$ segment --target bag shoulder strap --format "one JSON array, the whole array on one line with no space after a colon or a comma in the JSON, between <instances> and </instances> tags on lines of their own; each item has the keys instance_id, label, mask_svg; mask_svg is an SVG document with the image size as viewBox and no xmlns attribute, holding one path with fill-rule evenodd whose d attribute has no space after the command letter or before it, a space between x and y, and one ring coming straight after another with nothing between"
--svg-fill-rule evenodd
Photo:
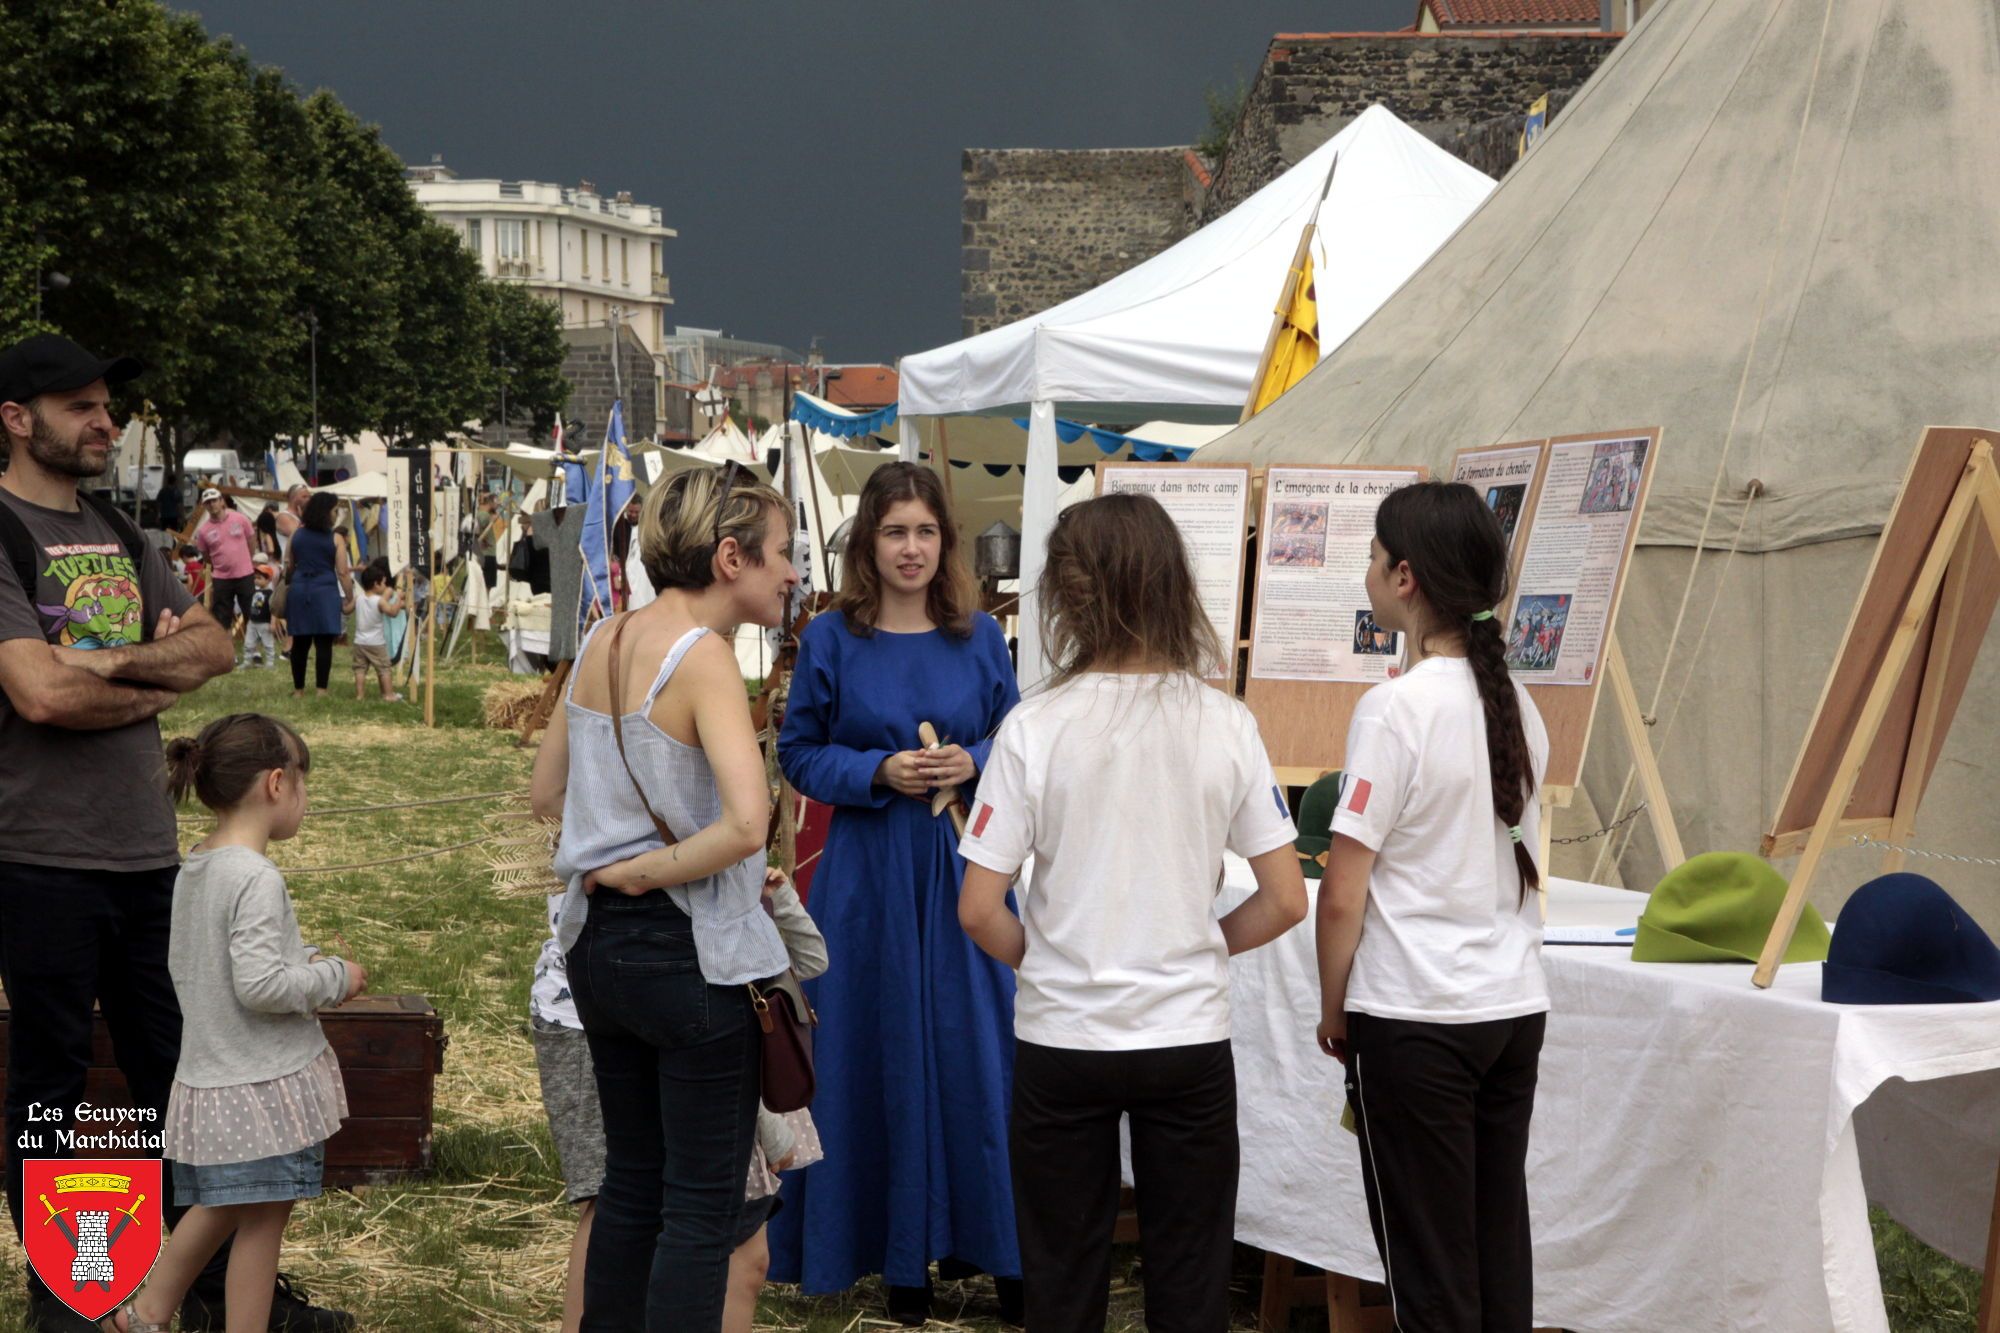
<instances>
[{"instance_id":1,"label":"bag shoulder strap","mask_svg":"<svg viewBox=\"0 0 2000 1333\"><path fill-rule=\"evenodd\" d=\"M0 544L14 570L16 581L32 604L34 600L37 583L35 542L25 523L6 502L0 502Z\"/></svg>"},{"instance_id":2,"label":"bag shoulder strap","mask_svg":"<svg viewBox=\"0 0 2000 1333\"><path fill-rule=\"evenodd\" d=\"M629 760L623 733L620 653L622 644L622 633L630 613L615 616L605 647L607 653L609 701L614 737L622 763L644 808L665 845L671 846L679 841L652 805Z\"/></svg>"}]
</instances>

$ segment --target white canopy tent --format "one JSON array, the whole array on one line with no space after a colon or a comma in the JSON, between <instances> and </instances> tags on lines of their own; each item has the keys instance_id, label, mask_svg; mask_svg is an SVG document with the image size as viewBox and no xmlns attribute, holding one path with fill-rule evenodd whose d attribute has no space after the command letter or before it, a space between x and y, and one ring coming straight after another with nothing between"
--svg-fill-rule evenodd
<instances>
[{"instance_id":1,"label":"white canopy tent","mask_svg":"<svg viewBox=\"0 0 2000 1333\"><path fill-rule=\"evenodd\" d=\"M1488 195L1492 180L1431 143L1378 104L1275 181L1187 239L1093 290L1022 321L900 361L902 451L913 459L924 444L923 416L1024 416L1029 419L1022 552L1024 586L1038 576L1059 490L1056 415L1098 420L1232 421L1249 395L1277 301L1302 230L1318 210L1318 232L1312 249L1323 350L1337 345L1401 285ZM1031 615L1023 617L1021 672L1024 683L1041 679L1044 669Z\"/></svg>"}]
</instances>

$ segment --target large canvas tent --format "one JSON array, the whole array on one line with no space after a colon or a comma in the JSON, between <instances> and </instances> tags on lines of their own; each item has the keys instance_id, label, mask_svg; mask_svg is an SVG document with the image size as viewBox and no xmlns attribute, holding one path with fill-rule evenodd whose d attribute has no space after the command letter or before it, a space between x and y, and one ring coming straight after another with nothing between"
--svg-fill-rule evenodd
<instances>
[{"instance_id":1,"label":"large canvas tent","mask_svg":"<svg viewBox=\"0 0 2000 1333\"><path fill-rule=\"evenodd\" d=\"M1354 335L1279 403L1197 456L1200 461L1425 463L1443 470L1458 447L1602 428L1664 427L1658 471L1619 625L1688 850L1753 849L1782 792L1901 477L1925 425L2000 426L2000 9L1975 0L1671 0L1649 14L1464 228ZM2000 735L2000 657L1991 635L1916 826L1919 845L1962 854L2000 855L2000 822L1991 817ZM1600 717L1583 778L1591 805L1559 831L1580 832L1617 813L1629 762L1617 729ZM2000 895L1990 870L1920 861L1991 926L2000 926ZM1830 907L1875 871L1880 853L1849 850L1828 864L1817 896ZM1643 822L1621 861L1627 883L1650 887L1661 868ZM1599 843L1558 853L1558 873L1606 873Z\"/></svg>"},{"instance_id":2,"label":"large canvas tent","mask_svg":"<svg viewBox=\"0 0 2000 1333\"><path fill-rule=\"evenodd\" d=\"M1096 421L1233 421L1247 398L1287 273L1304 227L1319 212L1314 256L1322 347L1337 343L1415 270L1491 190L1493 182L1376 105L1283 175L1201 230L1097 288L1025 320L901 360L899 398L905 456L913 458L931 431L915 418L979 414L1027 417L1030 422L1023 510L1022 573L1029 585L1037 575L1058 499L1056 415ZM1024 683L1040 679L1039 638L1025 616L1020 661Z\"/></svg>"}]
</instances>

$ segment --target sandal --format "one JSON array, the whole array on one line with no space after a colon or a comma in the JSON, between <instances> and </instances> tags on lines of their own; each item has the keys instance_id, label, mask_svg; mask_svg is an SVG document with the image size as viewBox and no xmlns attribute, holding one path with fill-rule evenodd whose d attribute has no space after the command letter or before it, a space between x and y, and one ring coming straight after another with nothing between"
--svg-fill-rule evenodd
<instances>
[{"instance_id":1,"label":"sandal","mask_svg":"<svg viewBox=\"0 0 2000 1333\"><path fill-rule=\"evenodd\" d=\"M109 1316L113 1333L171 1333L171 1318L166 1322L151 1322L143 1320L138 1315L135 1302L129 1301ZM122 1330L117 1329L117 1321L121 1316L125 1322Z\"/></svg>"}]
</instances>

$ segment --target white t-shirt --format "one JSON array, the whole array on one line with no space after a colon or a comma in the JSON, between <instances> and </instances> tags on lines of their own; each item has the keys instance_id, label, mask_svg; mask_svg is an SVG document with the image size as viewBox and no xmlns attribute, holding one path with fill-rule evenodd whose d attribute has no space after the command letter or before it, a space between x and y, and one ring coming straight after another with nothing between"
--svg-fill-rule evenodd
<instances>
[{"instance_id":1,"label":"white t-shirt","mask_svg":"<svg viewBox=\"0 0 2000 1333\"><path fill-rule=\"evenodd\" d=\"M980 782L961 851L968 861L1010 876L1032 855L1036 866L1020 905L1027 941L1015 1006L1016 1036L1035 1045L1088 1050L1148 1049L1220 1041L1230 1036L1227 948L1214 911L1225 849L1250 858L1292 843L1297 836L1254 721L1244 705L1188 676L1090 674L1020 704L1002 724Z\"/></svg>"},{"instance_id":2,"label":"white t-shirt","mask_svg":"<svg viewBox=\"0 0 2000 1333\"><path fill-rule=\"evenodd\" d=\"M356 590L355 630L353 643L364 646L386 646L384 619L380 608L381 596Z\"/></svg>"},{"instance_id":3,"label":"white t-shirt","mask_svg":"<svg viewBox=\"0 0 2000 1333\"><path fill-rule=\"evenodd\" d=\"M1361 938L1350 976L1345 1008L1382 1018L1447 1023L1499 1020L1545 1011L1550 1006L1540 961L1542 931L1537 897L1521 898L1521 881L1509 833L1494 813L1484 714L1470 663L1464 658L1432 657L1363 695L1349 726L1341 794L1331 829L1376 851ZM1549 755L1546 729L1527 691L1515 682L1538 788ZM1521 821L1523 841L1532 851L1538 846L1539 806L1531 795Z\"/></svg>"}]
</instances>

